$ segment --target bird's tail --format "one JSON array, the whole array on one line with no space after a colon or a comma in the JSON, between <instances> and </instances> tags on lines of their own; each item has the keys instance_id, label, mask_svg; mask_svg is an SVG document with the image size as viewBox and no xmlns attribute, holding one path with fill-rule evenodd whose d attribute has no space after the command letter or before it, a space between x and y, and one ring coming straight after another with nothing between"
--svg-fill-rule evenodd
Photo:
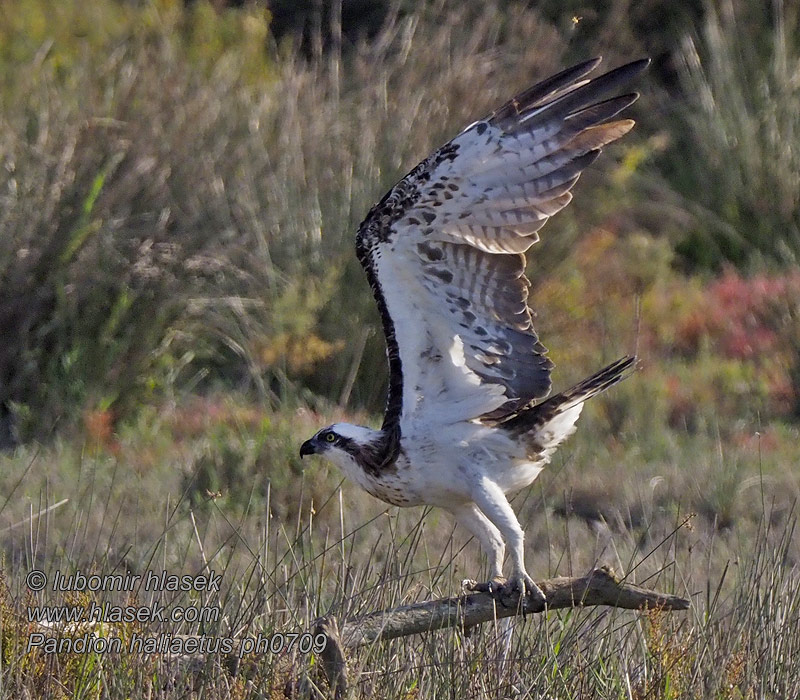
<instances>
[{"instance_id":1,"label":"bird's tail","mask_svg":"<svg viewBox=\"0 0 800 700\"><path fill-rule=\"evenodd\" d=\"M636 360L636 356L626 356L607 366L566 391L557 394L538 404L518 413L512 418L504 422L499 426L518 435L529 433L555 432L560 434L559 443L574 431L574 424L578 417L583 403L590 398L604 391L628 376L634 367Z\"/></svg>"}]
</instances>

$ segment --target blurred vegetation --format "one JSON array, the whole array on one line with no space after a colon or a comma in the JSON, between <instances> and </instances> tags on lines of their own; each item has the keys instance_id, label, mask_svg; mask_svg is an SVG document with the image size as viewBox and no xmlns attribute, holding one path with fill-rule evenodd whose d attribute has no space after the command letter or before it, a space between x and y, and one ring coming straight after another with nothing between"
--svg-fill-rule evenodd
<instances>
[{"instance_id":1,"label":"blurred vegetation","mask_svg":"<svg viewBox=\"0 0 800 700\"><path fill-rule=\"evenodd\" d=\"M781 2L769 4L721 3L719 10L709 4L703 26L683 37L679 58L686 105L681 107L684 130L671 155L673 162L667 172L668 180L694 213L697 223L676 246L679 253L694 267L718 269L723 260L744 267L762 259L795 266L800 259L800 53L800 6Z\"/></svg>"},{"instance_id":2,"label":"blurred vegetation","mask_svg":"<svg viewBox=\"0 0 800 700\"><path fill-rule=\"evenodd\" d=\"M529 260L539 330L557 363L557 387L636 347L647 363L636 381L664 406L655 416L699 430L721 410L733 419L797 417L800 358L796 280L791 270L798 251L798 96L800 88L798 12L778 3L758 12L743 0L684 3L667 17L656 3L516 3L326 3L322 15L275 1L272 5L168 0L143 2L14 0L0 6L0 443L7 446L79 427L111 435L143 406L165 405L182 395L224 390L243 391L272 408L306 405L329 413L334 404L376 412L382 407L386 370L376 312L353 251L353 233L370 204L430 150L513 92L571 61L602 52L609 67L646 53L657 61L638 87L645 95L632 111L640 126L583 177L574 203L549 224Z\"/></svg>"}]
</instances>

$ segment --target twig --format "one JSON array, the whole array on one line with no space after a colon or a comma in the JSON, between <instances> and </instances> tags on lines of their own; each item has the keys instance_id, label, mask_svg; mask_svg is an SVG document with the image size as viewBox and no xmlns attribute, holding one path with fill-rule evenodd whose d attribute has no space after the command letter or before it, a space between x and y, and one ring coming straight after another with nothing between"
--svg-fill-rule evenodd
<instances>
[{"instance_id":1,"label":"twig","mask_svg":"<svg viewBox=\"0 0 800 700\"><path fill-rule=\"evenodd\" d=\"M10 525L0 530L0 534L3 534L23 525L27 524L52 511L69 502L69 498L66 498L36 513L31 515L16 523Z\"/></svg>"},{"instance_id":2,"label":"twig","mask_svg":"<svg viewBox=\"0 0 800 700\"><path fill-rule=\"evenodd\" d=\"M339 406L343 408L347 406L358 373L366 346L367 341L371 332L370 328L364 327L362 330L357 341L355 350L348 375L339 397Z\"/></svg>"},{"instance_id":3,"label":"twig","mask_svg":"<svg viewBox=\"0 0 800 700\"><path fill-rule=\"evenodd\" d=\"M315 636L319 634L324 634L328 640L321 655L323 667L330 686L333 691L335 700L343 698L347 691L347 664L339 635L338 628L335 618L321 618L317 623L314 632Z\"/></svg>"}]
</instances>

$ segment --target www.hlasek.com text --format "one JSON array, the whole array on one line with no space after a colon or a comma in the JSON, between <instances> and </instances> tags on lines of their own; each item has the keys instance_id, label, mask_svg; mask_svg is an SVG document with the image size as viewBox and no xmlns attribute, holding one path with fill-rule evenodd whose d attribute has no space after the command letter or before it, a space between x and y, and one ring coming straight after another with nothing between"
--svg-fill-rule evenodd
<instances>
[{"instance_id":1,"label":"www.hlasek.com text","mask_svg":"<svg viewBox=\"0 0 800 700\"><path fill-rule=\"evenodd\" d=\"M220 617L220 608L216 606L177 606L169 607L155 601L148 605L114 605L92 601L88 606L78 605L51 605L31 606L27 608L28 622L51 626L63 623L143 623L168 621L173 622L217 622Z\"/></svg>"}]
</instances>

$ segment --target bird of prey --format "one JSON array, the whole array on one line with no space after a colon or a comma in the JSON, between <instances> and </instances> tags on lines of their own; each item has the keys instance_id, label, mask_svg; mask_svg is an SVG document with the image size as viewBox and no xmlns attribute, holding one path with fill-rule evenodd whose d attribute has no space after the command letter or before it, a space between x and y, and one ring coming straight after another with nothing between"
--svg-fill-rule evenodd
<instances>
[{"instance_id":1,"label":"bird of prey","mask_svg":"<svg viewBox=\"0 0 800 700\"><path fill-rule=\"evenodd\" d=\"M602 147L626 134L635 122L614 118L639 97L636 93L616 94L647 67L649 60L634 61L590 80L585 77L599 64L599 58L571 67L525 90L485 118L472 124L414 168L371 209L357 232L356 249L382 318L390 375L384 421L380 430L338 422L321 430L301 445L300 456L321 454L372 495L395 506L433 505L447 510L478 539L489 558L491 580L483 586L498 593L518 590L543 604L545 597L524 568L524 532L507 497L531 484L557 448L574 430L584 401L615 384L634 366L635 357L623 357L566 391L550 396L552 364L533 327L524 253L538 240L538 230L571 200L571 190L583 170L597 158ZM502 578L505 547L510 547L511 577Z\"/></svg>"}]
</instances>

